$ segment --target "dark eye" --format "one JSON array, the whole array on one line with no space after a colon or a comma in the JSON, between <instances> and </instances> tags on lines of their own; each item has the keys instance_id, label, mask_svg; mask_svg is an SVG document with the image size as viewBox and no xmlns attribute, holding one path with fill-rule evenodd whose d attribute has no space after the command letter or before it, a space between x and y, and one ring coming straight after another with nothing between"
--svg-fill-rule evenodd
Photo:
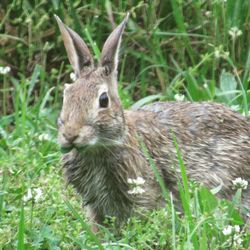
<instances>
[{"instance_id":1,"label":"dark eye","mask_svg":"<svg viewBox=\"0 0 250 250\"><path fill-rule=\"evenodd\" d=\"M108 96L106 92L104 92L104 94L103 92L99 98L99 105L101 108L105 108L108 107L109 100Z\"/></svg>"}]
</instances>

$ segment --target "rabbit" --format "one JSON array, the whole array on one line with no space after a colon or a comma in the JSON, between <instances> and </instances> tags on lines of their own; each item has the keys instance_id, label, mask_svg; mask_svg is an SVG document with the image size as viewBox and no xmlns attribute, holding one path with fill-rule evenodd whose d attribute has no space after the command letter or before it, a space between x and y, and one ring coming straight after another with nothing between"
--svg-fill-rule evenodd
<instances>
[{"instance_id":1,"label":"rabbit","mask_svg":"<svg viewBox=\"0 0 250 250\"><path fill-rule=\"evenodd\" d=\"M59 27L69 60L72 66L77 79L73 84L65 84L63 95L63 103L58 122L58 140L63 151L62 162L67 180L75 188L82 198L89 218L93 225L93 231L97 230L95 224L104 224L105 217L115 217L118 225L122 224L137 211L141 211L160 208L165 205L161 189L150 164L148 157L142 147L142 142L147 150L167 188L178 201L178 191L177 182L181 177L176 147L173 136L174 135L178 144L186 169L188 177L192 180L202 184L211 189L223 184L218 196L222 198L231 199L235 192L232 181L239 176L250 182L250 122L244 117L221 104L208 102L193 103L189 102L156 102L137 109L124 110L118 95L117 71L118 63L118 54L122 36L129 15L111 33L104 44L98 65L96 65L87 46L77 33L68 27L56 16ZM250 187L243 191L242 201L245 208L250 209ZM139 180L141 189L136 189L132 186Z\"/></svg>"}]
</instances>

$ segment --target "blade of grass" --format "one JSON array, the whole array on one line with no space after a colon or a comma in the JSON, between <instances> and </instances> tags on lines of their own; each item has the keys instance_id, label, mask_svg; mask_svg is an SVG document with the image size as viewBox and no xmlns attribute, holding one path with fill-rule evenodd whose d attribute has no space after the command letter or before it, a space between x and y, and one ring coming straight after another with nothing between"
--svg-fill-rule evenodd
<instances>
[{"instance_id":1,"label":"blade of grass","mask_svg":"<svg viewBox=\"0 0 250 250\"><path fill-rule=\"evenodd\" d=\"M28 90L27 102L28 100L29 102L29 99L31 95L37 81L37 79L39 75L41 70L41 66L37 64L35 67L35 68L32 74L30 84Z\"/></svg>"},{"instance_id":2,"label":"blade of grass","mask_svg":"<svg viewBox=\"0 0 250 250\"><path fill-rule=\"evenodd\" d=\"M84 31L87 38L90 43L91 46L93 51L94 51L95 58L98 60L99 60L101 53L96 43L97 42L94 42L90 34L88 29L86 28L85 27Z\"/></svg>"},{"instance_id":3,"label":"blade of grass","mask_svg":"<svg viewBox=\"0 0 250 250\"><path fill-rule=\"evenodd\" d=\"M173 14L177 25L181 33L187 33L185 25L183 13L182 8L182 1L172 0L171 0L171 4L173 9ZM194 64L194 57L192 49L190 45L190 41L188 37L189 36L185 37L184 38L188 53L193 64Z\"/></svg>"},{"instance_id":4,"label":"blade of grass","mask_svg":"<svg viewBox=\"0 0 250 250\"><path fill-rule=\"evenodd\" d=\"M154 161L149 153L147 148L145 144L139 136L138 135L138 139L143 152L146 157L147 158L151 168L153 168L152 169L157 181L159 184L162 191L163 197L168 201L169 193L162 178L156 165Z\"/></svg>"},{"instance_id":5,"label":"blade of grass","mask_svg":"<svg viewBox=\"0 0 250 250\"><path fill-rule=\"evenodd\" d=\"M176 225L175 218L176 214L175 216L175 211L173 199L172 193L170 193L171 210L171 213L172 217L171 215L172 229L172 249L175 250L176 250Z\"/></svg>"},{"instance_id":6,"label":"blade of grass","mask_svg":"<svg viewBox=\"0 0 250 250\"><path fill-rule=\"evenodd\" d=\"M5 166L4 165L2 176L2 187L0 193L0 221L2 220L3 212L4 198L6 190L7 184L7 179L8 175L7 174L7 170Z\"/></svg>"},{"instance_id":7,"label":"blade of grass","mask_svg":"<svg viewBox=\"0 0 250 250\"><path fill-rule=\"evenodd\" d=\"M232 60L228 57L227 60L230 65L233 69L233 71L235 75L239 85L242 92L243 100L242 100L244 112L246 117L248 116L248 106L247 93L239 76L237 69Z\"/></svg>"},{"instance_id":8,"label":"blade of grass","mask_svg":"<svg viewBox=\"0 0 250 250\"><path fill-rule=\"evenodd\" d=\"M250 69L250 48L248 49L247 58L245 64L244 71L243 82L243 86L245 90L247 90L249 85L249 80L248 80Z\"/></svg>"},{"instance_id":9,"label":"blade of grass","mask_svg":"<svg viewBox=\"0 0 250 250\"><path fill-rule=\"evenodd\" d=\"M22 201L21 207L19 223L18 233L17 240L18 240L17 245L17 250L25 250L24 241L24 232L25 228L24 219L24 206Z\"/></svg>"},{"instance_id":10,"label":"blade of grass","mask_svg":"<svg viewBox=\"0 0 250 250\"><path fill-rule=\"evenodd\" d=\"M196 234L192 234L192 238L189 234L193 232L195 228L195 224L192 216L191 209L191 201L189 188L189 184L185 166L179 146L177 142L177 139L173 131L171 132L172 136L174 145L176 149L177 156L181 172L182 185L178 180L178 185L184 210L184 211L187 216L189 229L188 232L187 243L191 240L196 250L197 249L199 248L197 236Z\"/></svg>"},{"instance_id":11,"label":"blade of grass","mask_svg":"<svg viewBox=\"0 0 250 250\"><path fill-rule=\"evenodd\" d=\"M172 136L177 155L180 167L182 180L182 184L184 189L185 195L186 200L189 205L190 202L189 187L187 175L186 170L180 149L178 144L177 141L176 137L172 131Z\"/></svg>"}]
</instances>

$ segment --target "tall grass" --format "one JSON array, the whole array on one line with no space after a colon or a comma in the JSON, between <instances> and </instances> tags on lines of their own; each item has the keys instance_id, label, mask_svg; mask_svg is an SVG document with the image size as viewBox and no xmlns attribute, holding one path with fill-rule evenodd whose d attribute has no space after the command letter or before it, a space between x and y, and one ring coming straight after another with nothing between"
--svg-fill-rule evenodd
<instances>
[{"instance_id":1,"label":"tall grass","mask_svg":"<svg viewBox=\"0 0 250 250\"><path fill-rule=\"evenodd\" d=\"M60 155L56 140L56 128L55 121L59 112L63 84L70 81L69 74L72 70L67 58L53 14L57 14L66 23L80 34L93 52L95 58L99 58L102 45L110 32L123 18L126 12L130 10L131 16L124 35L121 51L119 75L119 93L125 107L138 107L152 101L181 99L193 101L214 101L223 103L249 117L250 86L250 0L168 1L71 1L57 1L3 0L0 4L0 66L11 66L11 72L5 75L0 75L0 249L143 249L208 249L237 249L232 235L223 235L223 229L229 225L241 225L241 231L238 236L243 240L241 247L247 249L250 244L250 234L245 232L244 224L235 207L240 201L241 193L239 189L232 203L217 199L213 192L188 180L185 173L185 168L176 144L182 175L179 185L183 210L182 215L176 210L172 196L165 191L163 196L167 197L166 208L146 214L147 220L131 218L118 236L111 230L102 228L99 236L92 235L83 217L80 199L69 186L66 190L60 165ZM37 190L43 191L42 197L38 197ZM26 197L29 191L33 197ZM155 164L151 161L152 169Z\"/></svg>"}]
</instances>

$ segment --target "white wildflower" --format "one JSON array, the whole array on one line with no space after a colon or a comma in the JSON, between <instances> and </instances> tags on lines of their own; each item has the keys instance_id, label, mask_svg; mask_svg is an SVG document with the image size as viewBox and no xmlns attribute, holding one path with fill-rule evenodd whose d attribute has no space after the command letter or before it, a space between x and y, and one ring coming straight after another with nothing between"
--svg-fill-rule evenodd
<instances>
[{"instance_id":1,"label":"white wildflower","mask_svg":"<svg viewBox=\"0 0 250 250\"><path fill-rule=\"evenodd\" d=\"M133 184L134 183L134 179L128 178L127 182L129 183L127 184Z\"/></svg>"},{"instance_id":2,"label":"white wildflower","mask_svg":"<svg viewBox=\"0 0 250 250\"><path fill-rule=\"evenodd\" d=\"M47 134L43 133L45 134L41 134L38 136L38 140L41 141L50 141L51 139L51 137Z\"/></svg>"},{"instance_id":3,"label":"white wildflower","mask_svg":"<svg viewBox=\"0 0 250 250\"><path fill-rule=\"evenodd\" d=\"M236 178L236 179L232 181L235 188L237 189L241 188L242 189L247 189L248 183L249 182L245 180L240 177Z\"/></svg>"},{"instance_id":4,"label":"white wildflower","mask_svg":"<svg viewBox=\"0 0 250 250\"><path fill-rule=\"evenodd\" d=\"M235 27L237 26L233 27L229 30L228 34L229 32L229 35L233 38L231 39L235 39L243 34L241 30L237 27Z\"/></svg>"},{"instance_id":5,"label":"white wildflower","mask_svg":"<svg viewBox=\"0 0 250 250\"><path fill-rule=\"evenodd\" d=\"M145 190L139 186L134 187L133 189L129 190L128 191L129 194L141 194L145 192Z\"/></svg>"},{"instance_id":6,"label":"white wildflower","mask_svg":"<svg viewBox=\"0 0 250 250\"><path fill-rule=\"evenodd\" d=\"M220 45L219 47L215 47L214 54L214 55L216 59L223 58L228 58L229 54L229 53L228 51L224 51L222 46Z\"/></svg>"},{"instance_id":7,"label":"white wildflower","mask_svg":"<svg viewBox=\"0 0 250 250\"><path fill-rule=\"evenodd\" d=\"M211 11L207 11L206 10L205 15L207 18L211 17L212 13Z\"/></svg>"},{"instance_id":8,"label":"white wildflower","mask_svg":"<svg viewBox=\"0 0 250 250\"><path fill-rule=\"evenodd\" d=\"M145 181L142 177L138 177L135 179L128 178L127 182L129 183L127 184L132 184L136 185L140 186L138 185L142 185L146 182Z\"/></svg>"},{"instance_id":9,"label":"white wildflower","mask_svg":"<svg viewBox=\"0 0 250 250\"><path fill-rule=\"evenodd\" d=\"M138 178L134 180L134 184L137 185L142 185L146 182L145 181L142 177L136 177Z\"/></svg>"},{"instance_id":10,"label":"white wildflower","mask_svg":"<svg viewBox=\"0 0 250 250\"><path fill-rule=\"evenodd\" d=\"M128 190L128 193L131 194L141 194L145 192L145 190L141 187L145 182L145 180L141 177L137 177L136 179L128 178L127 182L129 183L132 188L133 189Z\"/></svg>"},{"instance_id":11,"label":"white wildflower","mask_svg":"<svg viewBox=\"0 0 250 250\"><path fill-rule=\"evenodd\" d=\"M11 68L8 66L4 67L0 66L0 74L4 75L10 72Z\"/></svg>"},{"instance_id":12,"label":"white wildflower","mask_svg":"<svg viewBox=\"0 0 250 250\"><path fill-rule=\"evenodd\" d=\"M214 52L215 58L217 58L217 59L221 57L221 54L219 49L217 47Z\"/></svg>"},{"instance_id":13,"label":"white wildflower","mask_svg":"<svg viewBox=\"0 0 250 250\"><path fill-rule=\"evenodd\" d=\"M176 101L183 101L185 97L184 95L179 94L175 94L174 98L175 98Z\"/></svg>"},{"instance_id":14,"label":"white wildflower","mask_svg":"<svg viewBox=\"0 0 250 250\"><path fill-rule=\"evenodd\" d=\"M208 84L206 83L202 85L204 86L203 87L207 89L208 88Z\"/></svg>"},{"instance_id":15,"label":"white wildflower","mask_svg":"<svg viewBox=\"0 0 250 250\"><path fill-rule=\"evenodd\" d=\"M32 190L33 189L29 188L26 195L23 197L23 201L26 202L32 199L34 199L35 202L38 202L41 198L43 194L42 190L40 188L36 188Z\"/></svg>"},{"instance_id":16,"label":"white wildflower","mask_svg":"<svg viewBox=\"0 0 250 250\"><path fill-rule=\"evenodd\" d=\"M235 225L234 228L235 232L239 233L240 231L240 226L239 225Z\"/></svg>"},{"instance_id":17,"label":"white wildflower","mask_svg":"<svg viewBox=\"0 0 250 250\"><path fill-rule=\"evenodd\" d=\"M32 20L30 16L28 16L25 21L27 23L31 23L32 21Z\"/></svg>"},{"instance_id":18,"label":"white wildflower","mask_svg":"<svg viewBox=\"0 0 250 250\"><path fill-rule=\"evenodd\" d=\"M71 72L73 73L70 73L70 78L72 81L76 81L77 78L76 77L75 73Z\"/></svg>"},{"instance_id":19,"label":"white wildflower","mask_svg":"<svg viewBox=\"0 0 250 250\"><path fill-rule=\"evenodd\" d=\"M242 241L242 239L240 237L240 226L238 225L233 226L229 225L227 226L223 229L222 233L226 236L232 235L233 237L233 241L238 245L240 245Z\"/></svg>"},{"instance_id":20,"label":"white wildflower","mask_svg":"<svg viewBox=\"0 0 250 250\"><path fill-rule=\"evenodd\" d=\"M241 245L243 240L242 239L239 235L236 235L234 238L234 245L236 246L240 246Z\"/></svg>"},{"instance_id":21,"label":"white wildflower","mask_svg":"<svg viewBox=\"0 0 250 250\"><path fill-rule=\"evenodd\" d=\"M224 228L222 232L225 236L230 235L231 235L233 231L233 227L230 225L228 225L228 226Z\"/></svg>"},{"instance_id":22,"label":"white wildflower","mask_svg":"<svg viewBox=\"0 0 250 250\"><path fill-rule=\"evenodd\" d=\"M29 188L26 195L23 196L23 201L26 202L32 199L33 198L31 188Z\"/></svg>"},{"instance_id":23,"label":"white wildflower","mask_svg":"<svg viewBox=\"0 0 250 250\"><path fill-rule=\"evenodd\" d=\"M39 188L35 188L34 191L36 194L34 197L35 202L38 202L41 198L43 194L42 190Z\"/></svg>"}]
</instances>

